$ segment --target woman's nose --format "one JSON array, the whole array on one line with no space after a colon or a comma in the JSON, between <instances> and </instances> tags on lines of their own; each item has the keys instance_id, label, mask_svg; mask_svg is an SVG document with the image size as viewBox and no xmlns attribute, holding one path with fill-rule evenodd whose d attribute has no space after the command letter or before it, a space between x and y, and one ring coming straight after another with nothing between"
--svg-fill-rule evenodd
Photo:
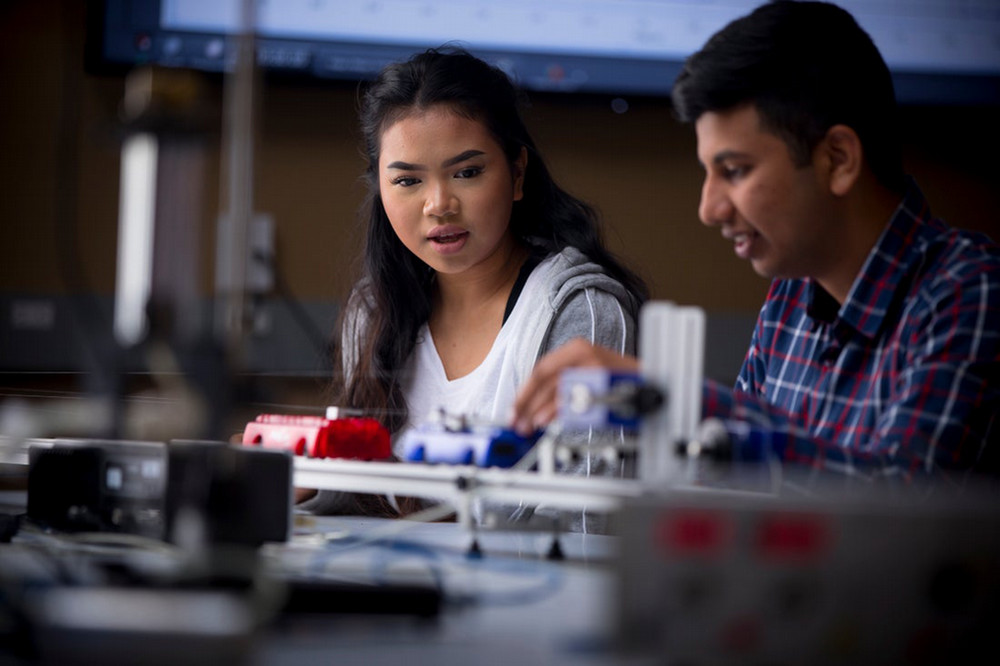
<instances>
[{"instance_id":1,"label":"woman's nose","mask_svg":"<svg viewBox=\"0 0 1000 666\"><path fill-rule=\"evenodd\" d=\"M446 183L438 183L432 185L428 190L428 195L425 201L423 213L427 216L434 217L444 217L456 214L458 210L458 201L449 188Z\"/></svg>"}]
</instances>

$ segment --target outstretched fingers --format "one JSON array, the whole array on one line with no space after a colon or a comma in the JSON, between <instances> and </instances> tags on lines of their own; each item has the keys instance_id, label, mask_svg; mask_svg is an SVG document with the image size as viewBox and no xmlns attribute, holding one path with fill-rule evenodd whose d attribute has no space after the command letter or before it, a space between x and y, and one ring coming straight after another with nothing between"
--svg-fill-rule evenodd
<instances>
[{"instance_id":1,"label":"outstretched fingers","mask_svg":"<svg viewBox=\"0 0 1000 666\"><path fill-rule=\"evenodd\" d=\"M635 371L639 364L635 358L624 356L602 347L594 345L582 339L574 339L540 359L536 365L531 376L520 390L514 404L513 426L518 433L527 434L546 425L556 417L558 410L558 389L560 377L565 370L575 367L599 367Z\"/></svg>"}]
</instances>

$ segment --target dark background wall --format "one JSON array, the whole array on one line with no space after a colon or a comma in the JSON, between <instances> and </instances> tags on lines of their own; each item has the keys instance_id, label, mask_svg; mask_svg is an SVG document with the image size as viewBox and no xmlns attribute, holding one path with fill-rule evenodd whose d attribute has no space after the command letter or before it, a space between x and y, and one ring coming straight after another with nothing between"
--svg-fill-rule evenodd
<instances>
[{"instance_id":1,"label":"dark background wall","mask_svg":"<svg viewBox=\"0 0 1000 666\"><path fill-rule=\"evenodd\" d=\"M124 92L124 76L88 73L84 67L85 20L84 3L67 0L0 0L0 216L0 292L3 371L31 369L68 370L73 363L69 327L62 310L65 300L89 294L106 306L114 290L119 186L119 108ZM696 220L701 171L696 161L693 129L674 122L666 99L630 98L628 112L614 113L607 98L534 95L526 118L555 175L566 188L596 205L606 218L608 244L647 278L655 298L703 306L709 312L708 373L728 382L737 368L750 327L768 285L733 255L730 245ZM256 209L272 214L276 223L277 267L290 292L303 302L320 328L328 328L334 307L349 286L359 241L355 212L363 194L359 179L363 166L355 128L356 87L344 84L309 85L266 79L261 88L255 175ZM994 202L1000 180L998 108L904 107L905 161L938 214L954 224L1000 236L1000 224ZM308 344L280 306L274 308L271 323L262 325L259 342L264 370L303 372L303 355L287 352ZM210 294L221 159L217 143L209 149L206 197L200 204L203 242L188 261L201 274L204 294ZM220 81L208 82L213 95L221 96Z\"/></svg>"}]
</instances>

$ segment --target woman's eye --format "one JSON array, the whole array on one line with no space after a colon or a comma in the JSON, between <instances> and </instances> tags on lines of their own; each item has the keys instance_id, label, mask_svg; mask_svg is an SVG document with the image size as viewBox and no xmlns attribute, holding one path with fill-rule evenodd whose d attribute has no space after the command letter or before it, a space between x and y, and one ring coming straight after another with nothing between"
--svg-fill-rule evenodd
<instances>
[{"instance_id":1,"label":"woman's eye","mask_svg":"<svg viewBox=\"0 0 1000 666\"><path fill-rule=\"evenodd\" d=\"M420 181L416 178L408 176L401 176L396 178L391 181L393 185L398 185L404 187L409 187L419 182Z\"/></svg>"},{"instance_id":2,"label":"woman's eye","mask_svg":"<svg viewBox=\"0 0 1000 666\"><path fill-rule=\"evenodd\" d=\"M462 169L456 173L455 178L473 178L479 175L483 171L482 167L475 166L477 167L467 167Z\"/></svg>"}]
</instances>

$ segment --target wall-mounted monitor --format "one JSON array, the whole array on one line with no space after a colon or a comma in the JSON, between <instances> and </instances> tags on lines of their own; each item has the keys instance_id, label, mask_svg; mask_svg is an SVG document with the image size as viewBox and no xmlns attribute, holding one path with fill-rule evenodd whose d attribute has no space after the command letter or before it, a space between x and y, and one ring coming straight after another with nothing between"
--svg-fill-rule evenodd
<instances>
[{"instance_id":1,"label":"wall-mounted monitor","mask_svg":"<svg viewBox=\"0 0 1000 666\"><path fill-rule=\"evenodd\" d=\"M571 93L666 96L684 58L727 22L752 10L762 0L257 0L253 9L258 61L267 71L318 79L358 80L370 77L384 65L426 48L454 42L503 67L527 89ZM1000 104L1000 0L841 0L840 5L852 12L880 48L896 78L898 97L908 103ZM224 72L233 60L233 36L241 29L245 0L102 0L92 2L90 52L92 64L123 67L152 63Z\"/></svg>"}]
</instances>

